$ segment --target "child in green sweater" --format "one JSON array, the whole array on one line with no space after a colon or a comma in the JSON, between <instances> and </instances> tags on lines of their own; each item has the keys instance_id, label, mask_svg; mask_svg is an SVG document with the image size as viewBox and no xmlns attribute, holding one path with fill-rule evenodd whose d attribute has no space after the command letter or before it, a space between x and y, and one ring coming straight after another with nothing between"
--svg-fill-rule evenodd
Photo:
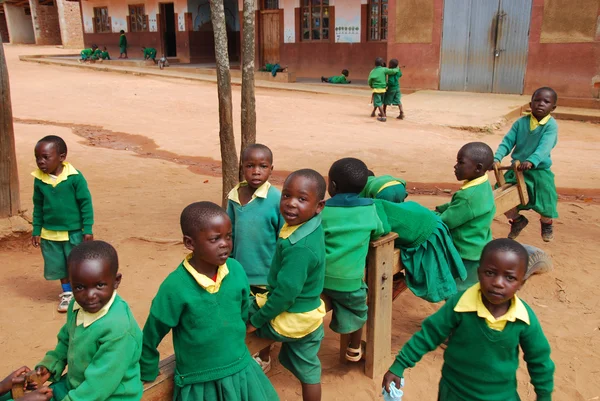
<instances>
[{"instance_id":1,"label":"child in green sweater","mask_svg":"<svg viewBox=\"0 0 600 401\"><path fill-rule=\"evenodd\" d=\"M341 75L337 76L326 77L322 76L321 78L321 82L329 83L334 84L349 84L352 82L346 79L349 75L349 71L346 69L342 70L342 71Z\"/></svg>"},{"instance_id":2,"label":"child in green sweater","mask_svg":"<svg viewBox=\"0 0 600 401\"><path fill-rule=\"evenodd\" d=\"M69 306L67 321L58 334L58 343L55 349L49 352L36 367L36 372L44 381L48 379L53 382L52 386L54 401L96 400L101 401L137 401L141 399L143 388L140 378L140 366L139 362L142 349L142 333L128 305L116 292L121 280L121 275L118 271L118 258L116 250L108 243L101 241L90 241L82 244L73 249L69 257L69 270L75 299ZM69 370L63 375L66 366Z\"/></svg>"},{"instance_id":3,"label":"child in green sweater","mask_svg":"<svg viewBox=\"0 0 600 401\"><path fill-rule=\"evenodd\" d=\"M157 52L155 48L148 48L142 47L141 49L143 53L143 56L144 60L152 60L156 65L156 56Z\"/></svg>"},{"instance_id":4,"label":"child in green sweater","mask_svg":"<svg viewBox=\"0 0 600 401\"><path fill-rule=\"evenodd\" d=\"M389 63L389 68L392 69L398 68L398 72L394 74L389 74L387 81L387 86L384 98L384 105L383 107L384 113L387 113L387 106L397 106L399 109L399 114L398 119L404 119L405 115L404 114L403 107L401 101L401 93L400 89L399 78L402 77L402 72L399 68L399 63L397 59L391 59Z\"/></svg>"},{"instance_id":5,"label":"child in green sweater","mask_svg":"<svg viewBox=\"0 0 600 401\"><path fill-rule=\"evenodd\" d=\"M120 52L119 59L123 58L127 59L128 58L127 54L127 50L128 44L124 29L120 31L119 44Z\"/></svg>"},{"instance_id":6,"label":"child in green sweater","mask_svg":"<svg viewBox=\"0 0 600 401\"><path fill-rule=\"evenodd\" d=\"M368 170L369 177L366 184L359 194L360 197L386 200L390 202L401 203L405 200L408 195L406 189L406 181L402 179L393 177L391 175L375 176L374 171Z\"/></svg>"},{"instance_id":7,"label":"child in green sweater","mask_svg":"<svg viewBox=\"0 0 600 401\"><path fill-rule=\"evenodd\" d=\"M90 48L83 49L80 53L81 58L80 58L79 62L89 62L98 58L94 58L95 53L98 49L97 45L93 44Z\"/></svg>"},{"instance_id":8,"label":"child in green sweater","mask_svg":"<svg viewBox=\"0 0 600 401\"><path fill-rule=\"evenodd\" d=\"M317 354L324 336L323 319L326 313L325 305L320 297L323 290L325 269L325 250L324 237L320 214L324 207L324 200L326 185L322 176L314 170L304 169L290 174L285 181L282 192L280 210L286 222L280 232L275 254L269 271L267 294L257 294L251 305L250 317L247 327L248 334L255 331L259 337L268 338L283 343L278 360L299 379L302 385L303 401L319 401L321 397L321 364Z\"/></svg>"},{"instance_id":9,"label":"child in green sweater","mask_svg":"<svg viewBox=\"0 0 600 401\"><path fill-rule=\"evenodd\" d=\"M395 361L383 378L383 387L387 392L392 381L398 389L406 368L412 368L427 353L437 348L444 340L448 339L447 348L444 353L444 361L438 396L438 401L499 401L518 400L516 372L519 364L519 346L522 350L538 401L550 401L553 389L554 364L550 357L550 346L532 309L515 294L524 284L529 255L522 245L511 239L496 239L487 244L482 253L478 271L479 283L449 299L438 311L423 322L422 327L401 349Z\"/></svg>"},{"instance_id":10,"label":"child in green sweater","mask_svg":"<svg viewBox=\"0 0 600 401\"><path fill-rule=\"evenodd\" d=\"M233 251L231 256L243 266L249 281L252 294L266 292L267 278L272 259L275 251L279 231L284 222L279 210L281 194L279 190L270 184L268 180L273 170L273 154L267 146L260 144L254 144L247 147L242 153L242 168L245 180L232 189L228 196L227 213L231 221L232 228ZM270 370L271 364L269 346L254 357L266 373Z\"/></svg>"},{"instance_id":11,"label":"child in green sweater","mask_svg":"<svg viewBox=\"0 0 600 401\"><path fill-rule=\"evenodd\" d=\"M100 52L100 56L101 60L111 60L110 56L106 47L107 46L104 46L102 51Z\"/></svg>"},{"instance_id":12,"label":"child in green sweater","mask_svg":"<svg viewBox=\"0 0 600 401\"><path fill-rule=\"evenodd\" d=\"M368 79L368 85L372 88L373 94L372 99L374 108L370 117L375 117L376 110L379 110L379 114L378 121L385 122L386 120L386 115L383 108L387 84L386 79L388 75L400 73L398 68L390 69L384 67L385 64L383 58L377 57L375 61L375 68L370 73Z\"/></svg>"},{"instance_id":13,"label":"child in green sweater","mask_svg":"<svg viewBox=\"0 0 600 401\"><path fill-rule=\"evenodd\" d=\"M12 401L13 399L11 393L13 386L17 383L22 383L25 387L25 374L30 373L30 368L23 366L10 374L0 382L0 401ZM51 400L53 395L52 391L49 387L44 386L27 393L23 397L19 398L19 401L47 401Z\"/></svg>"},{"instance_id":14,"label":"child in green sweater","mask_svg":"<svg viewBox=\"0 0 600 401\"><path fill-rule=\"evenodd\" d=\"M241 264L229 257L232 249L232 231L230 219L222 208L212 202L197 202L186 207L181 214L180 221L184 244L191 252L163 282L152 302L149 315L143 330L143 350L141 360L141 380L154 382L159 372L159 352L157 348L165 336L172 330L176 365L173 400L184 401L274 401L280 399L260 367L252 358L245 343L248 312L249 284Z\"/></svg>"},{"instance_id":15,"label":"child in green sweater","mask_svg":"<svg viewBox=\"0 0 600 401\"><path fill-rule=\"evenodd\" d=\"M505 213L511 224L511 230L508 236L514 240L528 224L527 218L519 214L519 210L535 210L540 216L542 240L549 242L554 238L553 229L553 219L558 217L557 206L558 197L555 185L554 175L550 169L552 164L551 151L557 144L558 128L556 121L550 114L556 108L557 94L552 88L545 87L535 90L530 103L531 114L516 121L509 132L503 139L494 156L494 161L498 166L503 158L512 152L511 156L513 165L517 160L521 163L519 168L523 173L530 202L526 205L521 205ZM506 183L516 183L514 171L508 171L505 175Z\"/></svg>"},{"instance_id":16,"label":"child in green sweater","mask_svg":"<svg viewBox=\"0 0 600 401\"><path fill-rule=\"evenodd\" d=\"M347 361L356 362L362 359L361 339L363 326L367 320L367 287L364 280L366 261L370 241L380 237L384 231L372 199L360 198L358 194L364 187L367 181L368 169L363 161L353 158L344 158L333 163L328 174L329 181L328 191L331 198L326 201L322 215L322 224L325 235L326 265L324 288L323 294L331 300L333 311L330 327L335 333L350 334L345 356Z\"/></svg>"},{"instance_id":17,"label":"child in green sweater","mask_svg":"<svg viewBox=\"0 0 600 401\"><path fill-rule=\"evenodd\" d=\"M467 278L463 281L457 281L457 291L462 291L470 287L478 282L477 269L483 248L492 238L491 226L496 210L493 192L486 173L493 163L493 151L488 145L482 142L472 142L462 146L457 155L457 162L454 169L457 180L464 181L464 185L453 196L451 202L436 207L436 212L440 213L440 217L450 230L455 245L461 256L467 272Z\"/></svg>"},{"instance_id":18,"label":"child in green sweater","mask_svg":"<svg viewBox=\"0 0 600 401\"><path fill-rule=\"evenodd\" d=\"M61 280L62 292L59 296L60 300L57 310L61 313L65 313L72 298L72 288L69 282L69 273L67 267L67 258L72 249L83 241L93 240L92 228L94 221L94 216L91 196L85 179L82 174L66 161L67 151L67 146L63 139L57 136L51 135L41 139L35 146L35 156L38 169L32 173L34 177L33 200L33 221L32 244L35 248L40 247L44 261L44 276L46 280Z\"/></svg>"}]
</instances>

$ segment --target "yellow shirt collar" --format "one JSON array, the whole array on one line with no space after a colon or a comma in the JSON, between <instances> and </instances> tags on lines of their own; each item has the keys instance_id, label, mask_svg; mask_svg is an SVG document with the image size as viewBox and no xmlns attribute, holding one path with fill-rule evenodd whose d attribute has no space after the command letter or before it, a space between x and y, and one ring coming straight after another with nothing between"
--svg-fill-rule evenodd
<instances>
[{"instance_id":1,"label":"yellow shirt collar","mask_svg":"<svg viewBox=\"0 0 600 401\"><path fill-rule=\"evenodd\" d=\"M62 162L63 168L61 173L54 179L48 174L43 172L39 168L30 174L45 183L51 185L55 187L61 182L67 180L68 176L73 175L79 174L77 170L68 162Z\"/></svg>"},{"instance_id":2,"label":"yellow shirt collar","mask_svg":"<svg viewBox=\"0 0 600 401\"><path fill-rule=\"evenodd\" d=\"M466 290L459 300L454 309L455 312L477 312L478 317L485 319L487 326L494 330L502 331L508 321L515 322L517 318L529 325L530 323L528 312L521 300L515 295L507 312L502 316L496 319L483 304L480 284L478 283Z\"/></svg>"},{"instance_id":3,"label":"yellow shirt collar","mask_svg":"<svg viewBox=\"0 0 600 401\"><path fill-rule=\"evenodd\" d=\"M267 198L268 192L271 186L271 184L267 181L263 184L258 188L257 188L253 194L251 199L248 203L253 202L251 201L258 197L263 198ZM238 184L230 191L227 198L241 205L239 198L239 193L238 191L241 186L246 186L248 185L247 181L243 181Z\"/></svg>"},{"instance_id":4,"label":"yellow shirt collar","mask_svg":"<svg viewBox=\"0 0 600 401\"><path fill-rule=\"evenodd\" d=\"M487 173L482 176L475 179L469 181L465 181L463 185L460 189L462 190L488 182L488 178Z\"/></svg>"},{"instance_id":5,"label":"yellow shirt collar","mask_svg":"<svg viewBox=\"0 0 600 401\"><path fill-rule=\"evenodd\" d=\"M98 312L92 313L86 311L74 300L73 311L79 310L76 320L76 325L78 326L82 324L86 328L92 324L106 315L114 302L116 297L117 292L115 290L109 302L102 307Z\"/></svg>"},{"instance_id":6,"label":"yellow shirt collar","mask_svg":"<svg viewBox=\"0 0 600 401\"><path fill-rule=\"evenodd\" d=\"M544 125L550 120L551 116L550 114L549 114L540 121L538 122L537 118L532 114L530 114L530 131L532 131L536 129L539 125Z\"/></svg>"},{"instance_id":7,"label":"yellow shirt collar","mask_svg":"<svg viewBox=\"0 0 600 401\"><path fill-rule=\"evenodd\" d=\"M287 239L288 238L298 229L303 225L306 223L304 223L292 226L289 226L286 221L280 230L279 237L283 239Z\"/></svg>"},{"instance_id":8,"label":"yellow shirt collar","mask_svg":"<svg viewBox=\"0 0 600 401\"><path fill-rule=\"evenodd\" d=\"M218 266L216 282L207 276L198 272L189 262L193 255L193 253L189 253L183 261L183 265L188 272L189 272L198 284L209 293L213 294L219 291L222 282L229 272L226 264Z\"/></svg>"}]
</instances>

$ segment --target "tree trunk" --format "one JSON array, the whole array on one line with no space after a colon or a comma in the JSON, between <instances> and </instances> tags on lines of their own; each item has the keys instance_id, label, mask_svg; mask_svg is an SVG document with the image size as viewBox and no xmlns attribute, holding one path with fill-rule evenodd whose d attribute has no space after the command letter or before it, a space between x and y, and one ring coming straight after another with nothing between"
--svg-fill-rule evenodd
<instances>
[{"instance_id":1,"label":"tree trunk","mask_svg":"<svg viewBox=\"0 0 600 401\"><path fill-rule=\"evenodd\" d=\"M211 16L214 31L218 94L219 110L219 122L220 128L219 132L222 166L222 205L225 207L227 203L227 193L237 184L238 162L234 138L232 110L232 100L231 79L229 65L228 42L223 0L210 0Z\"/></svg>"},{"instance_id":2,"label":"tree trunk","mask_svg":"<svg viewBox=\"0 0 600 401\"><path fill-rule=\"evenodd\" d=\"M15 145L12 110L8 72L4 54L4 49L0 39L0 218L8 217L17 215L20 208L19 185Z\"/></svg>"},{"instance_id":3,"label":"tree trunk","mask_svg":"<svg viewBox=\"0 0 600 401\"><path fill-rule=\"evenodd\" d=\"M254 74L255 68L255 0L243 0L243 23L242 27L243 31L242 48L242 83L241 106L241 147L239 173L240 182L244 178L243 175L241 155L246 147L256 142L256 118L255 95L255 78Z\"/></svg>"}]
</instances>

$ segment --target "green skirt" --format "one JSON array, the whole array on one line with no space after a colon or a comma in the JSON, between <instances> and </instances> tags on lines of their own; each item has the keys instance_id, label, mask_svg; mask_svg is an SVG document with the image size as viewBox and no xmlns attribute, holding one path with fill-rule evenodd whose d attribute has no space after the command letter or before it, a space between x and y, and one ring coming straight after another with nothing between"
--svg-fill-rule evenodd
<instances>
[{"instance_id":1,"label":"green skirt","mask_svg":"<svg viewBox=\"0 0 600 401\"><path fill-rule=\"evenodd\" d=\"M463 397L456 394L450 387L442 377L439 384L438 401L481 401L486 398L480 398L466 399ZM519 395L515 392L514 398L507 399L506 401L520 401Z\"/></svg>"},{"instance_id":2,"label":"green skirt","mask_svg":"<svg viewBox=\"0 0 600 401\"><path fill-rule=\"evenodd\" d=\"M439 302L457 293L457 289L455 279L465 280L467 274L463 262L453 243L448 227L436 216L437 222L436 227L428 239L418 246L413 248L401 248L401 258L406 274L406 282L409 289L417 296L431 302Z\"/></svg>"},{"instance_id":3,"label":"green skirt","mask_svg":"<svg viewBox=\"0 0 600 401\"><path fill-rule=\"evenodd\" d=\"M181 387L175 386L173 396L173 401L278 401L279 397L269 380L260 367L256 362L252 360L247 367L237 373L218 380L192 384Z\"/></svg>"},{"instance_id":4,"label":"green skirt","mask_svg":"<svg viewBox=\"0 0 600 401\"><path fill-rule=\"evenodd\" d=\"M551 170L547 169L532 169L523 172L529 198L529 203L526 205L519 205L517 210L533 210L544 217L551 218L558 218L557 205L558 197L555 185L555 177ZM515 173L511 170L504 174L506 182L512 184L516 183Z\"/></svg>"}]
</instances>

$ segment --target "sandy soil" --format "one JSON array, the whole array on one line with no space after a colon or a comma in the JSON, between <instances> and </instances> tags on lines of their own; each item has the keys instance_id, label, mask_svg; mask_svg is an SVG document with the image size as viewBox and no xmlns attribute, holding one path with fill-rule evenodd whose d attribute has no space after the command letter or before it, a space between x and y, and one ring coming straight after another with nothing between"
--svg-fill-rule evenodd
<instances>
[{"instance_id":1,"label":"sandy soil","mask_svg":"<svg viewBox=\"0 0 600 401\"><path fill-rule=\"evenodd\" d=\"M86 175L93 195L96 215L95 237L109 241L118 248L124 280L119 292L129 303L141 326L145 321L151 300L163 278L179 263L185 251L179 240L178 216L183 207L194 200L219 201L218 154L215 86L40 66L16 61L16 54L32 53L32 48L6 47L11 77L14 116L21 121L15 127L23 209L31 209L33 146L39 138L50 133L64 137L69 146L69 160ZM397 173L410 181L450 186L455 152L464 142L481 138L495 147L507 127L489 134L455 130L423 121L389 122L384 126L364 117L368 101L288 92L259 91L257 98L259 114L259 140L273 147L278 169L286 171L310 165L325 174L331 161L341 156L354 155L367 161L378 172ZM556 367L556 400L594 400L600 398L600 336L600 303L595 284L600 279L596 251L600 234L600 207L591 197L587 202L561 201L554 243L542 244L534 215L521 241L543 248L553 257L555 270L547 274L531 278L520 295L534 308L551 343ZM40 251L26 246L21 250L0 251L3 273L0 279L0 348L3 353L0 374L24 364L33 365L55 344L55 336L65 319L55 311L59 286L43 279ZM561 141L553 154L558 184L588 197L598 189L598 125L560 121ZM380 379L373 381L361 374L362 365L347 366L338 364L338 337L328 329L321 350L324 400L378 400ZM418 329L421 321L438 308L406 292L394 303L393 350L397 350ZM437 349L406 375L406 400L435 400L443 353ZM300 401L300 385L277 363L269 375L283 400ZM523 400L535 400L524 365L519 371L520 391ZM430 207L448 200L447 196L411 196L416 200ZM506 221L494 221L494 236L503 236L509 231ZM154 150L146 153L169 152L164 158L140 157L144 145ZM92 147L82 136L107 136ZM170 338L160 346L163 356L173 351ZM239 91L234 91L234 103L239 104ZM112 141L113 150L102 147ZM413 115L427 112L415 109Z\"/></svg>"}]
</instances>

